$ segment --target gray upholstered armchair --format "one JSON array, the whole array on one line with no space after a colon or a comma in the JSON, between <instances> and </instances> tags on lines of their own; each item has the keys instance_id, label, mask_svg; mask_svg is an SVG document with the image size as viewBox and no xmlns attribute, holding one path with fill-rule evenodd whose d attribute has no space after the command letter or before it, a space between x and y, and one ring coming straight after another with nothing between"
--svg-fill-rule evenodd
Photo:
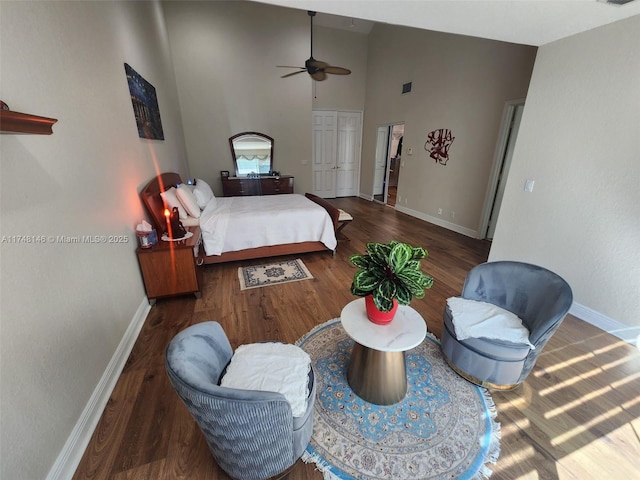
<instances>
[{"instance_id":1,"label":"gray upholstered armchair","mask_svg":"<svg viewBox=\"0 0 640 480\"><path fill-rule=\"evenodd\" d=\"M313 409L315 398L315 385L312 368L309 373L309 394L306 411L302 417L293 417L290 405L281 393L219 387L220 378L233 355L232 348L220 324L216 322L205 322L190 326L178 334L169 344L166 351L166 367L171 383L204 434L212 454L219 466L232 478L245 480L275 478L288 471L303 453L310 439L313 426Z\"/></svg>"},{"instance_id":2,"label":"gray upholstered armchair","mask_svg":"<svg viewBox=\"0 0 640 480\"><path fill-rule=\"evenodd\" d=\"M529 341L536 349L530 349L528 345L487 338L468 338L460 341L456 336L450 307L446 307L443 315L444 323L441 342L443 354L454 370L469 381L489 388L505 390L515 388L525 379L534 366L540 352L564 319L571 306L573 298L570 286L558 275L544 268L526 263L510 261L500 261L481 264L469 271L464 283L461 298L490 303L518 315L529 332Z\"/></svg>"}]
</instances>

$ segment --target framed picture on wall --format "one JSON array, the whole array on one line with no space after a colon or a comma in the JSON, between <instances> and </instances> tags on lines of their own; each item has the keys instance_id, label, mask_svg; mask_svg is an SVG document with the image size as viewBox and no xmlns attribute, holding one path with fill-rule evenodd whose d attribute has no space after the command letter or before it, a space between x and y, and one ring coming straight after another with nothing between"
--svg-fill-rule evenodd
<instances>
[{"instance_id":1,"label":"framed picture on wall","mask_svg":"<svg viewBox=\"0 0 640 480\"><path fill-rule=\"evenodd\" d=\"M124 65L137 127L139 136L141 138L164 140L164 136L160 117L160 113L155 88L141 76L129 65L126 62Z\"/></svg>"},{"instance_id":2,"label":"framed picture on wall","mask_svg":"<svg viewBox=\"0 0 640 480\"><path fill-rule=\"evenodd\" d=\"M224 170L220 172L221 177L224 178L228 178L230 174L229 171Z\"/></svg>"}]
</instances>

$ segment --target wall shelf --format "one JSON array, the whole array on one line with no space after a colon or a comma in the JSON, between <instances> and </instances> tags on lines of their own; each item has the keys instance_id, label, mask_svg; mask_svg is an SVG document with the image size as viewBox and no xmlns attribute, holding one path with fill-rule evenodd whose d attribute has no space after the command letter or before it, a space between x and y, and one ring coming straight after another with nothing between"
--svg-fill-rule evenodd
<instances>
[{"instance_id":1,"label":"wall shelf","mask_svg":"<svg viewBox=\"0 0 640 480\"><path fill-rule=\"evenodd\" d=\"M50 135L53 133L52 128L53 124L57 122L57 119L45 117L8 110L9 109L0 109L0 133L10 133L35 134ZM3 107L6 105L2 101Z\"/></svg>"}]
</instances>

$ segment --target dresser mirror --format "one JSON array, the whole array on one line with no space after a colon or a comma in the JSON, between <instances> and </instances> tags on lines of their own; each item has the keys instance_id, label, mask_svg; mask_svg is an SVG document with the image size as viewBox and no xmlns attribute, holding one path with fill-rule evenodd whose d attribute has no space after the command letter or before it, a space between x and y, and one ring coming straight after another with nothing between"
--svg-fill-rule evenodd
<instances>
[{"instance_id":1,"label":"dresser mirror","mask_svg":"<svg viewBox=\"0 0 640 480\"><path fill-rule=\"evenodd\" d=\"M229 142L235 169L235 175L238 177L251 177L266 176L270 175L273 170L273 156L274 140L268 135L256 132L241 132L229 138Z\"/></svg>"}]
</instances>

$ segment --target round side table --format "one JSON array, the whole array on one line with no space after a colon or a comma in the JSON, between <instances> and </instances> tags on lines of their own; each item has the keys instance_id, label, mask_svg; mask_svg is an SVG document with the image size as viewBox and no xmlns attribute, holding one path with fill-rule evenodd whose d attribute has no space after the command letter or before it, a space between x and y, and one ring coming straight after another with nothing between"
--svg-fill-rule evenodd
<instances>
[{"instance_id":1,"label":"round side table","mask_svg":"<svg viewBox=\"0 0 640 480\"><path fill-rule=\"evenodd\" d=\"M350 359L347 374L347 380L354 393L367 402L379 405L391 405L403 399L407 390L407 382L405 360L405 352L417 346L425 339L427 330L425 321L417 311L408 306L400 306L393 321L387 325L378 325L371 322L367 317L364 297L346 304L340 315L342 325L346 332L355 342Z\"/></svg>"}]
</instances>

